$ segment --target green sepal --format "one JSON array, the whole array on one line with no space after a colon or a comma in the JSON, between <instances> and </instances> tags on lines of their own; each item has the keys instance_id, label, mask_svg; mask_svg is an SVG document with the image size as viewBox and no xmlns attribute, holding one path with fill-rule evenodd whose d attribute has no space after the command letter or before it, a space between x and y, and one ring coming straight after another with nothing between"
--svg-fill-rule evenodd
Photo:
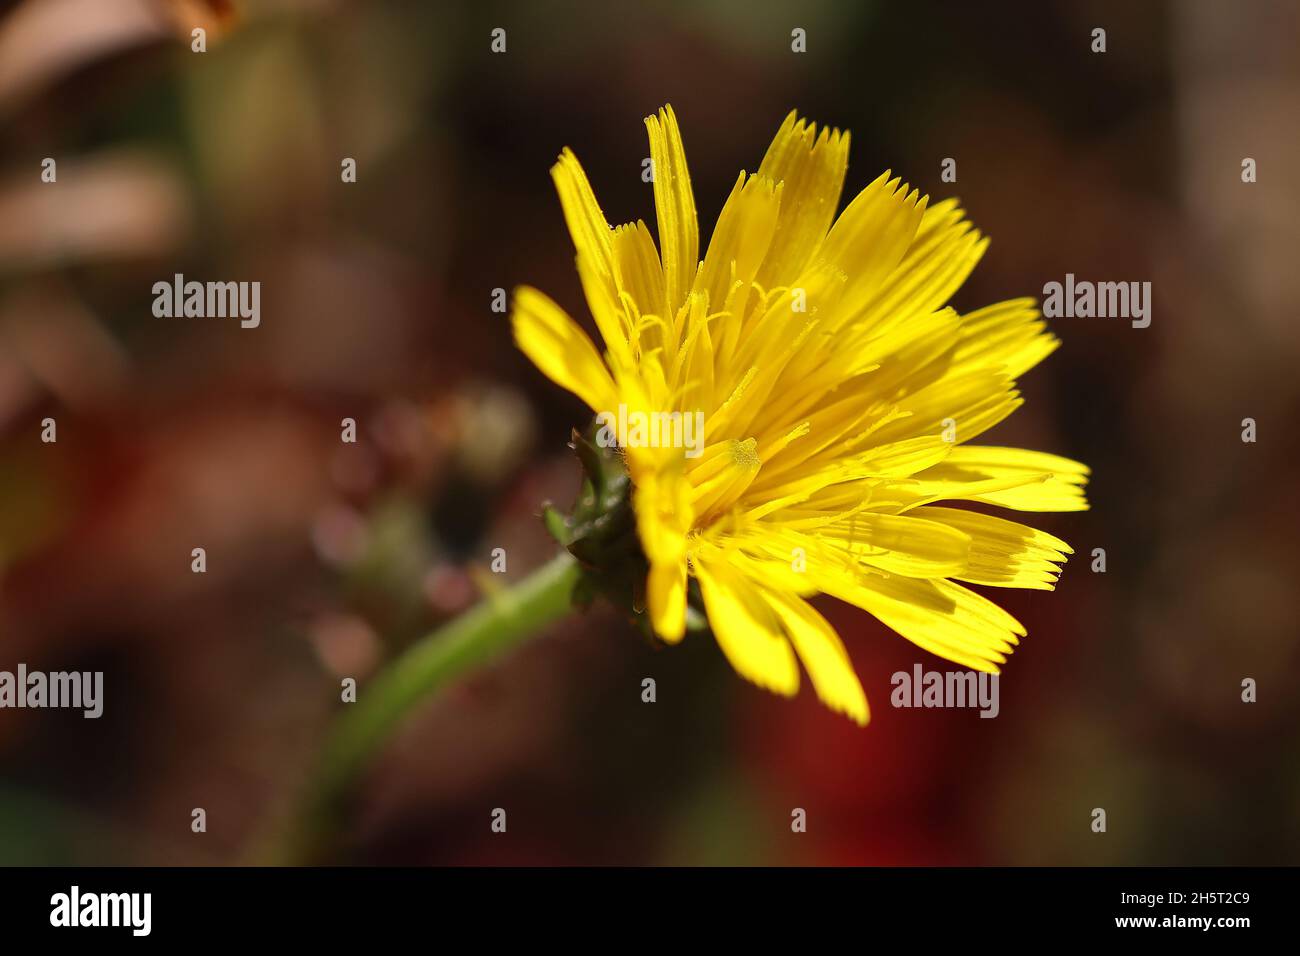
<instances>
[{"instance_id":1,"label":"green sepal","mask_svg":"<svg viewBox=\"0 0 1300 956\"><path fill-rule=\"evenodd\" d=\"M578 498L568 515L548 503L543 506L542 519L549 533L579 561L584 573L574 592L574 605L588 608L598 594L626 613L647 638L656 642L646 611L646 586L649 568L638 534L635 512L631 501L632 485L620 447L605 447L595 440L596 426L594 421L586 435L573 430L570 443L583 468L583 480ZM686 629L695 632L709 629L696 583L689 582Z\"/></svg>"}]
</instances>

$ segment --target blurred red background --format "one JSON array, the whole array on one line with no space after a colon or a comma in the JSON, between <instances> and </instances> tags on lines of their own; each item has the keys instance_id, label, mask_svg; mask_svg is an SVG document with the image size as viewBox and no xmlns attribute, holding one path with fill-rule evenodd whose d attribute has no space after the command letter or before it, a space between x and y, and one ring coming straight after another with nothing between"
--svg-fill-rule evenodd
<instances>
[{"instance_id":1,"label":"blurred red background","mask_svg":"<svg viewBox=\"0 0 1300 956\"><path fill-rule=\"evenodd\" d=\"M368 775L338 863L1023 864L1295 863L1300 858L1296 553L1298 289L1296 4L1104 3L475 4L120 0L33 0L6 5L0 35L0 668L104 670L105 714L0 710L0 863L238 863L285 819L333 715L342 676L366 677L403 647L477 599L492 548L505 547L516 580L554 551L537 517L541 500L571 501L579 471L564 443L585 412L518 354L491 294L526 281L586 316L548 166L564 145L576 149L612 219L653 221L642 116L671 101L681 121L702 224L712 223L739 168L754 169L788 109L853 132L847 192L891 168L936 198L957 194L993 245L955 303L962 310L1040 291L1063 276L1153 283L1153 324L1063 317L1052 324L1065 345L1022 383L1028 403L990 439L1064 454L1092 465L1091 512L1036 521L1075 546L1057 591L998 594L1030 632L1003 672L1000 715L890 708L891 673L943 666L862 613L827 602L873 705L865 731L821 708L807 689L791 703L739 681L708 638L657 651L607 607L579 616L420 709ZM174 275L262 282L262 323L153 317L151 285ZM489 832L492 807L509 809L508 835ZM360 442L340 444L341 418L356 418ZM190 550L207 549L207 574L190 573ZM1107 808L1108 833L1090 832L1092 808ZM207 809L208 832L191 833L191 808ZM41 183L43 158L57 159L58 184ZM343 157L357 160L357 183L339 181ZM1241 182L1242 158L1258 161L1258 183ZM794 807L808 811L807 834L790 832ZM658 703L640 702L645 676L657 679ZM1240 441L1244 417L1258 421L1258 442ZM1240 701L1245 677L1258 681L1258 703ZM957 159L957 183L939 180L945 157ZM807 30L807 53L790 51L793 28ZM44 418L56 419L58 443L40 441ZM507 30L507 53L490 52L495 27ZM1090 571L1092 549L1106 549L1107 572ZM193 27L207 30L207 52L191 51ZM1095 27L1107 30L1107 52L1091 52Z\"/></svg>"}]
</instances>

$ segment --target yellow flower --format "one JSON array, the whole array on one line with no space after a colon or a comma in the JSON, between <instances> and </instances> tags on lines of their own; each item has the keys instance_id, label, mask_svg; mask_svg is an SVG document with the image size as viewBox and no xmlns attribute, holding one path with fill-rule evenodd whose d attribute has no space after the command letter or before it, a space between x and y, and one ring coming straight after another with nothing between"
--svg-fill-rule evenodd
<instances>
[{"instance_id":1,"label":"yellow flower","mask_svg":"<svg viewBox=\"0 0 1300 956\"><path fill-rule=\"evenodd\" d=\"M641 545L650 566L645 591L649 618L658 637L673 644L684 637L689 578L695 578L711 630L737 673L784 696L797 693L800 661L823 703L865 725L869 715L865 696L837 633L806 599L819 591L864 609L920 647L965 667L995 673L1026 630L1009 613L960 583L1051 590L1070 547L1054 536L1015 522L940 502L973 502L1020 511L1083 511L1087 466L1047 453L969 444L1022 404L1014 380L1056 348L1032 299L1015 299L962 315L946 305L988 246L953 199L933 204L885 172L836 215L847 166L849 135L787 116L755 174L740 173L701 261L696 209L676 117L669 106L648 119L659 246L643 221L611 228L576 157L566 148L551 171L573 240L585 297L605 345L604 356L563 309L534 288L516 290L512 319L516 343L547 376L605 415L624 454ZM702 447L674 447L637 423L679 423L699 412L706 428Z\"/></svg>"}]
</instances>

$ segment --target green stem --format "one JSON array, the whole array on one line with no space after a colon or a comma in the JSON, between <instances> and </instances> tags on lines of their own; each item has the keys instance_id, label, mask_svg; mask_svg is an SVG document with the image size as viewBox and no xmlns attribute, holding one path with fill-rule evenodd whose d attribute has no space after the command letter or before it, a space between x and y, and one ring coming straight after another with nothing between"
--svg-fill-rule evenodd
<instances>
[{"instance_id":1,"label":"green stem","mask_svg":"<svg viewBox=\"0 0 1300 956\"><path fill-rule=\"evenodd\" d=\"M352 793L353 785L399 722L419 703L438 689L528 638L570 610L572 589L579 576L579 566L567 552L563 552L510 589L495 595L416 643L363 688L332 731L307 794L307 803L293 821L294 834L274 862L313 863L330 853L339 817Z\"/></svg>"}]
</instances>

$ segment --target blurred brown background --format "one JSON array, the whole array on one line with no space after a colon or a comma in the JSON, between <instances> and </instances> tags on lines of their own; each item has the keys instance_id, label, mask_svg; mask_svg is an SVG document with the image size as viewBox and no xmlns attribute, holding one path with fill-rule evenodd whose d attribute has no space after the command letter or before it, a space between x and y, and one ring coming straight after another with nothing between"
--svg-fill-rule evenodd
<instances>
[{"instance_id":1,"label":"blurred brown background","mask_svg":"<svg viewBox=\"0 0 1300 956\"><path fill-rule=\"evenodd\" d=\"M567 236L546 170L565 144L577 150L612 220L653 219L642 117L667 101L678 110L705 234L740 168L753 170L788 109L853 131L849 195L888 166L937 198L958 194L993 245L955 303L964 309L1027 294L1064 278L1153 282L1153 320L1058 318L1063 347L1022 383L1029 402L989 440L1065 454L1093 465L1092 512L1036 520L1077 549L1056 593L999 592L1031 632L1003 673L1000 715L891 709L889 675L931 659L864 614L828 603L874 706L866 731L822 709L807 689L791 703L742 683L707 638L657 652L608 608L574 619L419 711L369 775L339 863L1300 863L1300 670L1295 619L1298 397L1300 5L1288 2L1072 3L352 3L323 0L27 0L0 13L0 669L104 670L106 712L97 722L68 711L0 710L0 863L237 863L285 815L339 702L341 677L365 678L405 645L477 599L492 547L505 547L516 580L553 552L536 516L541 499L572 500L579 472L563 443L584 411L517 354L491 291L535 283L587 321ZM178 272L192 279L261 281L262 321L154 318L151 285ZM508 809L508 835L489 833L491 808ZM360 442L339 443L342 417L358 420ZM208 573L190 573L190 550L207 548ZM791 808L808 810L808 833L790 833ZM1107 808L1108 833L1090 832L1092 807ZM206 808L208 833L190 832L191 808ZM358 182L339 182L342 158L356 158ZM57 159L57 184L40 182L42 158ZM1259 703L1240 702L1243 678L1258 681ZM489 52L492 28L507 30L507 53ZM957 159L957 183L939 181L942 158ZM192 27L208 30L208 52L191 52ZM657 679L658 703L640 703L645 676ZM1242 418L1257 419L1258 443L1241 442ZM1258 161L1258 183L1241 182L1242 158ZM1107 53L1090 52L1093 28L1107 29ZM808 53L791 53L793 28L807 30ZM44 418L57 419L57 444L41 443ZM1107 551L1106 574L1088 569L1096 547Z\"/></svg>"}]
</instances>

